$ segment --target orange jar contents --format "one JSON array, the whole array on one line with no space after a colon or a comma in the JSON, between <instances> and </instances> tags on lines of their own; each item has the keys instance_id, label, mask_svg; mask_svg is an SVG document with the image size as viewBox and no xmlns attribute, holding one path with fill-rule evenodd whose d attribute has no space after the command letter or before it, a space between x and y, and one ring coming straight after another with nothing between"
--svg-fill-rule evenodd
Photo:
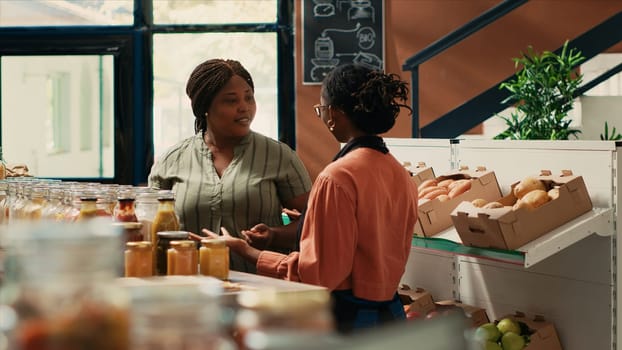
<instances>
[{"instance_id":1,"label":"orange jar contents","mask_svg":"<svg viewBox=\"0 0 622 350\"><path fill-rule=\"evenodd\" d=\"M114 220L120 222L139 222L135 213L135 198L128 198L124 197L118 199L117 206L114 208L113 217Z\"/></svg>"},{"instance_id":2,"label":"orange jar contents","mask_svg":"<svg viewBox=\"0 0 622 350\"><path fill-rule=\"evenodd\" d=\"M125 263L125 277L148 277L153 276L152 253L152 244L148 241L135 241L126 243L126 249L124 253Z\"/></svg>"},{"instance_id":3,"label":"orange jar contents","mask_svg":"<svg viewBox=\"0 0 622 350\"><path fill-rule=\"evenodd\" d=\"M227 247L224 239L216 238L218 239L205 239L201 241L202 246L199 250L200 274L217 278L224 280L228 279L229 273L229 248Z\"/></svg>"},{"instance_id":4,"label":"orange jar contents","mask_svg":"<svg viewBox=\"0 0 622 350\"><path fill-rule=\"evenodd\" d=\"M171 248L168 249L167 254L167 275L196 275L198 272L198 254L195 241L190 240L185 240L181 241L171 241L170 244Z\"/></svg>"}]
</instances>

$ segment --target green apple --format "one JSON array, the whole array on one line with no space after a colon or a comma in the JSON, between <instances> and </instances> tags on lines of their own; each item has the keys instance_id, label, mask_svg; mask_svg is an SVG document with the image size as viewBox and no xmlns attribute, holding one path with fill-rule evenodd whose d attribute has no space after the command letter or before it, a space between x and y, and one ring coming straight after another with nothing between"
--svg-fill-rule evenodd
<instances>
[{"instance_id":1,"label":"green apple","mask_svg":"<svg viewBox=\"0 0 622 350\"><path fill-rule=\"evenodd\" d=\"M504 334L501 338L501 342L503 350L522 350L525 346L525 342L524 338L516 333L509 331Z\"/></svg>"},{"instance_id":2,"label":"green apple","mask_svg":"<svg viewBox=\"0 0 622 350\"><path fill-rule=\"evenodd\" d=\"M502 335L496 325L492 323L485 323L476 328L475 335L476 340L483 342L488 341L497 342Z\"/></svg>"},{"instance_id":3,"label":"green apple","mask_svg":"<svg viewBox=\"0 0 622 350\"><path fill-rule=\"evenodd\" d=\"M498 322L496 326L501 333L502 334L504 334L508 332L512 332L516 334L520 334L520 327L518 323L512 319L510 318L504 318Z\"/></svg>"},{"instance_id":4,"label":"green apple","mask_svg":"<svg viewBox=\"0 0 622 350\"><path fill-rule=\"evenodd\" d=\"M504 350L498 343L490 341L486 341L484 346L483 350Z\"/></svg>"}]
</instances>

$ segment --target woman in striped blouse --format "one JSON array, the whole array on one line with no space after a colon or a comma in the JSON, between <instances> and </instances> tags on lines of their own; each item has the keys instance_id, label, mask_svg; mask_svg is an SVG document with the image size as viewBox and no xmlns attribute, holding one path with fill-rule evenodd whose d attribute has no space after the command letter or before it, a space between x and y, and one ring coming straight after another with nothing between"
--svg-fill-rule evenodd
<instances>
[{"instance_id":1,"label":"woman in striped blouse","mask_svg":"<svg viewBox=\"0 0 622 350\"><path fill-rule=\"evenodd\" d=\"M256 112L253 81L251 75L237 60L211 59L198 65L190 75L186 88L195 118L195 134L173 146L159 158L152 168L148 180L149 186L158 189L173 189L176 201L175 208L180 218L182 229L198 233L204 228L217 232L224 226L232 235L239 236L242 230L247 230L262 222L277 231L282 224L281 213L283 208L303 210L306 204L311 184L310 178L303 164L292 149L285 144L255 132L250 127ZM255 266L232 254L231 268L238 271L255 272ZM293 223L288 230L294 233L296 228Z\"/></svg>"}]
</instances>

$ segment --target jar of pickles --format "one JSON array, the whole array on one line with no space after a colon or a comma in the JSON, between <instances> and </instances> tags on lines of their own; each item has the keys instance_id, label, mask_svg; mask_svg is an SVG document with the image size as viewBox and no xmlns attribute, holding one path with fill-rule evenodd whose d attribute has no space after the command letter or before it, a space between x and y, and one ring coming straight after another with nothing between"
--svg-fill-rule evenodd
<instances>
[{"instance_id":1,"label":"jar of pickles","mask_svg":"<svg viewBox=\"0 0 622 350\"><path fill-rule=\"evenodd\" d=\"M189 235L187 231L163 231L157 233L157 241L155 250L154 265L154 270L157 275L166 275L168 270L167 265L167 258L168 250L172 241L188 240Z\"/></svg>"},{"instance_id":2,"label":"jar of pickles","mask_svg":"<svg viewBox=\"0 0 622 350\"><path fill-rule=\"evenodd\" d=\"M118 256L121 242L118 231L98 219L73 223L55 222L43 222L15 223L7 233L4 264L5 274L0 294L0 301L2 305L3 329L7 331L8 348L21 350L56 349L124 350L129 349L129 331L128 294L114 283L121 260L110 258Z\"/></svg>"},{"instance_id":3,"label":"jar of pickles","mask_svg":"<svg viewBox=\"0 0 622 350\"><path fill-rule=\"evenodd\" d=\"M202 246L199 250L200 272L202 275L211 276L223 280L228 279L229 271L229 250L224 239L220 238L214 239L205 239L201 241Z\"/></svg>"}]
</instances>

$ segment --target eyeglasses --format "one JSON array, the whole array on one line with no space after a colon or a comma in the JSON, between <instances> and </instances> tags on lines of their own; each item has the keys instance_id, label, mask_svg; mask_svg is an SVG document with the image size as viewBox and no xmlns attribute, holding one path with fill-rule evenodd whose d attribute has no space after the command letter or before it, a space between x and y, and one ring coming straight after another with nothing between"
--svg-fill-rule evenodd
<instances>
[{"instance_id":1,"label":"eyeglasses","mask_svg":"<svg viewBox=\"0 0 622 350\"><path fill-rule=\"evenodd\" d=\"M317 104L313 106L315 112L318 117L321 117L321 114L322 108L328 108L331 106L329 105L325 105Z\"/></svg>"}]
</instances>

